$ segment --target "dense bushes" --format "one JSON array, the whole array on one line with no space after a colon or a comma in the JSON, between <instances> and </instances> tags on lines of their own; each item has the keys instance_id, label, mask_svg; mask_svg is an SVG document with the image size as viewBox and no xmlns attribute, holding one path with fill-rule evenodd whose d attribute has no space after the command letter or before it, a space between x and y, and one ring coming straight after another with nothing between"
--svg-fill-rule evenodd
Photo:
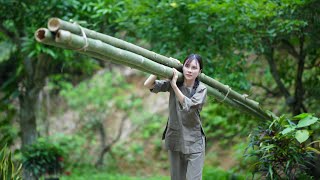
<instances>
[{"instance_id":1,"label":"dense bushes","mask_svg":"<svg viewBox=\"0 0 320 180\"><path fill-rule=\"evenodd\" d=\"M312 138L319 138L315 137L319 132L319 119L311 114L304 113L294 117L290 118L283 116L276 118L272 121L263 124L252 132L249 147L251 147L247 153L248 156L253 156L257 157L257 161L252 164L253 172L257 172L261 173L263 177L270 179L283 179L281 178L295 179L300 177L302 178L312 178L307 174L311 164L314 159L315 155L314 153L319 153L319 149L316 149L312 146L320 141L312 141Z\"/></svg>"},{"instance_id":2,"label":"dense bushes","mask_svg":"<svg viewBox=\"0 0 320 180\"><path fill-rule=\"evenodd\" d=\"M22 155L23 167L29 171L34 177L40 177L43 175L54 175L61 174L63 171L64 165L65 153L62 148L57 145L47 141L47 139L45 139L39 138L37 142L22 149Z\"/></svg>"}]
</instances>

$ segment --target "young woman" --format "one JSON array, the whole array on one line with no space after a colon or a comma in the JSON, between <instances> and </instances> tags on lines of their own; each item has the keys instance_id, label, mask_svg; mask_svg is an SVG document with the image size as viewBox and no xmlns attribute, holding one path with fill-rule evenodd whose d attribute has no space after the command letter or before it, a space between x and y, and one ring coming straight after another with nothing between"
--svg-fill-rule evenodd
<instances>
[{"instance_id":1,"label":"young woman","mask_svg":"<svg viewBox=\"0 0 320 180\"><path fill-rule=\"evenodd\" d=\"M205 135L202 126L200 116L200 112L205 101L207 93L206 87L198 80L198 76L201 74L202 66L202 58L196 54L191 54L184 60L183 67L183 82L177 82L178 75L178 71L173 68L173 76L171 80L155 80L158 78L154 75L152 75L145 81L144 86L150 89L152 93L165 92L170 92L169 103L169 115L168 122L162 137L165 141L165 147L168 151L170 163L171 179L174 180L201 180L205 154Z\"/></svg>"}]
</instances>

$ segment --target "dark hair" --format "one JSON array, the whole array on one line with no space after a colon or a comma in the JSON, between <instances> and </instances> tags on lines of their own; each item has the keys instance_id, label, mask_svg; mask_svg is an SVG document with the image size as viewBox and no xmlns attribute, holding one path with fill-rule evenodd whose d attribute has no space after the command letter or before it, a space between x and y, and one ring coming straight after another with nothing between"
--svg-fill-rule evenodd
<instances>
[{"instance_id":1,"label":"dark hair","mask_svg":"<svg viewBox=\"0 0 320 180\"><path fill-rule=\"evenodd\" d=\"M183 63L184 66L186 63L190 63L191 61L196 60L198 63L201 71L203 67L202 59L200 55L196 54L191 54L186 58L185 59Z\"/></svg>"},{"instance_id":2,"label":"dark hair","mask_svg":"<svg viewBox=\"0 0 320 180\"><path fill-rule=\"evenodd\" d=\"M186 57L183 63L183 66L188 63L188 64L195 60L195 61L199 62L198 63L201 71L203 67L202 59L200 55L196 54L190 54L190 55ZM196 91L197 87L198 87L200 82L198 78L198 76L195 80L195 81L191 94L192 97ZM183 85L183 81L179 83L178 82L178 86L182 86ZM183 67L182 69L182 74L183 72Z\"/></svg>"}]
</instances>

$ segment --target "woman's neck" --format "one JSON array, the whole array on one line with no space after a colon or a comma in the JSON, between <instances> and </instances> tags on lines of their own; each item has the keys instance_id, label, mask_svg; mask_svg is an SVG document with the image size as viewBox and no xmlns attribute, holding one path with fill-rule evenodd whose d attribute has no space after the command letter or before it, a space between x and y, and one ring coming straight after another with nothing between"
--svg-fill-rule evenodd
<instances>
[{"instance_id":1,"label":"woman's neck","mask_svg":"<svg viewBox=\"0 0 320 180\"><path fill-rule=\"evenodd\" d=\"M191 81L184 80L183 85L186 87L193 87L195 82L195 80Z\"/></svg>"}]
</instances>

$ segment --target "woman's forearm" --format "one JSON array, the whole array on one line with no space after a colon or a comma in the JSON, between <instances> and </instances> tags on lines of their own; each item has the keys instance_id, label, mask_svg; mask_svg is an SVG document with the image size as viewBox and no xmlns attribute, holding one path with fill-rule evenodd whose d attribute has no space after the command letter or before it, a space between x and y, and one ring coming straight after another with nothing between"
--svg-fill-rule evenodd
<instances>
[{"instance_id":1,"label":"woman's forearm","mask_svg":"<svg viewBox=\"0 0 320 180\"><path fill-rule=\"evenodd\" d=\"M172 87L174 91L176 96L178 99L181 105L182 104L184 103L184 99L185 97L178 87L176 85Z\"/></svg>"},{"instance_id":2,"label":"woman's forearm","mask_svg":"<svg viewBox=\"0 0 320 180\"><path fill-rule=\"evenodd\" d=\"M155 81L157 78L157 76L155 75L150 75L146 80L144 83L144 86L149 89L150 89L154 88L155 82Z\"/></svg>"}]
</instances>

